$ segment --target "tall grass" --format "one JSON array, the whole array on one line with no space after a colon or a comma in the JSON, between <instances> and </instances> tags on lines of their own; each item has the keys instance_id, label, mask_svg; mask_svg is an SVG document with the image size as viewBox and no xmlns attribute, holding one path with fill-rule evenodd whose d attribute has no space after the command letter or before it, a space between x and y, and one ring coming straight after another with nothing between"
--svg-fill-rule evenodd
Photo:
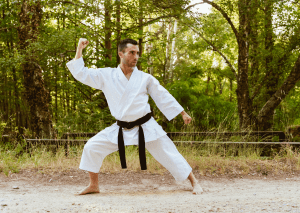
<instances>
[{"instance_id":1,"label":"tall grass","mask_svg":"<svg viewBox=\"0 0 300 213\"><path fill-rule=\"evenodd\" d=\"M237 145L233 144L228 146L217 144L203 144L199 145L186 143L177 145L178 149L194 170L198 170L203 175L233 175L237 176L246 175L276 175L286 173L295 173L299 171L300 167L300 157L298 151L289 146L282 146L279 151L272 153L270 157L261 157L261 149L255 145ZM2 145L0 148L0 171L6 175L28 169L35 169L39 171L66 171L72 169L78 169L80 161L83 145L79 145L70 147L69 155L66 157L63 147L59 148L56 152L51 151L48 146L33 147L26 152L22 147L18 146L13 149L8 149ZM122 172L120 164L118 151L105 158L102 166L100 172L111 173ZM126 147L127 170L139 172L140 168L138 153L138 148L135 146ZM162 166L147 152L147 172L163 174L167 170Z\"/></svg>"},{"instance_id":2,"label":"tall grass","mask_svg":"<svg viewBox=\"0 0 300 213\"><path fill-rule=\"evenodd\" d=\"M288 145L283 145L278 149L270 149L268 157L262 157L263 148L259 145L233 144L229 145L209 143L222 140L219 133L215 136L205 137L197 137L183 136L172 139L175 141L206 141L207 143L203 144L181 143L177 144L178 149L194 170L198 170L203 175L233 175L237 176L246 175L276 175L284 173L295 173L299 171L300 167L300 156L298 150ZM69 155L65 157L65 151L62 145L58 150L52 150L50 146L37 146L33 145L31 148L26 150L24 142L14 141L4 144L0 142L0 171L6 175L10 173L15 173L25 169L35 169L39 171L51 170L52 171L57 171L73 169L78 169L83 148L83 145L70 146ZM125 171L121 169L118 151L105 158L102 166L100 172L111 173ZM140 172L138 152L137 146L130 146L126 148L126 155L128 170ZM166 170L147 152L147 172L163 174ZM224 121L216 128L209 130L213 132L221 133L227 130L230 117L225 117ZM257 139L247 136L233 136L226 140L235 141L253 141ZM183 132L193 132L202 131L192 124L190 125L184 125L181 130ZM66 130L68 124L60 129ZM81 130L86 130L88 125L83 129L77 128ZM237 129L237 123L235 123L236 127L232 129ZM0 125L0 136L2 130Z\"/></svg>"}]
</instances>

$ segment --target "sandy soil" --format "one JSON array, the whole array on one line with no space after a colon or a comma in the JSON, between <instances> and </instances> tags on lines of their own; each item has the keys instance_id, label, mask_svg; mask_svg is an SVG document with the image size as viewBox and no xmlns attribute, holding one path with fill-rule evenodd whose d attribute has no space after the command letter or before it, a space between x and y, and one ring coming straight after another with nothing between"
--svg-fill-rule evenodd
<instances>
[{"instance_id":1,"label":"sandy soil","mask_svg":"<svg viewBox=\"0 0 300 213\"><path fill-rule=\"evenodd\" d=\"M200 182L205 192L200 195L193 195L190 183L186 181L179 183L174 181L173 177L168 174L161 175L157 174L154 175L142 172L126 172L114 174L100 174L101 193L79 196L74 194L84 188L88 183L88 175L82 171L61 172L49 174L41 174L36 171L22 171L17 174L10 174L8 178L2 174L0 176L0 212L16 213L57 212L67 213L72 212L161 212L171 213L180 212L289 212L300 212L300 201L298 198L300 195L300 175L291 176L269 177L264 176L260 177L256 176L232 177L216 177L200 176L196 171L195 175Z\"/></svg>"}]
</instances>

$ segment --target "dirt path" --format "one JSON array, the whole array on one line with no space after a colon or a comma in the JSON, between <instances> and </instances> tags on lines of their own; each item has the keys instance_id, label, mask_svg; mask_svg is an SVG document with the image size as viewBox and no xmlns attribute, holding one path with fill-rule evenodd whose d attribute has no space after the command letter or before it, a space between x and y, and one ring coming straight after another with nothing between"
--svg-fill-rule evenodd
<instances>
[{"instance_id":1,"label":"dirt path","mask_svg":"<svg viewBox=\"0 0 300 213\"><path fill-rule=\"evenodd\" d=\"M153 175L145 173L141 173L127 172L115 174L100 174L101 193L91 195L79 196L73 195L88 184L88 175L81 171L74 171L66 173L39 174L35 171L23 171L17 174L11 174L8 178L0 174L0 212L14 213L59 212L67 213L72 212L162 212L184 212L292 212L300 212L300 177L282 177L278 178L260 177L245 177L241 178L219 177L203 177L196 173L196 177L200 180L201 185L205 191L202 195L193 195L191 187L189 182L176 183L169 174L161 175ZM14 189L15 185L19 189Z\"/></svg>"}]
</instances>

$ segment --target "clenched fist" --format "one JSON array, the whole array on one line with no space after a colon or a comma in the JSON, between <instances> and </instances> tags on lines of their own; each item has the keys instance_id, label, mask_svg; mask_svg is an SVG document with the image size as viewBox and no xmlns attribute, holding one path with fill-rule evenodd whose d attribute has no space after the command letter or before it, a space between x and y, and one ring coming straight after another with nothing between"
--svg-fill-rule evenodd
<instances>
[{"instance_id":1,"label":"clenched fist","mask_svg":"<svg viewBox=\"0 0 300 213\"><path fill-rule=\"evenodd\" d=\"M184 111L181 112L181 113L183 120L185 124L189 124L191 122L192 118Z\"/></svg>"},{"instance_id":2,"label":"clenched fist","mask_svg":"<svg viewBox=\"0 0 300 213\"><path fill-rule=\"evenodd\" d=\"M88 40L84 38L80 38L78 43L77 52L76 50L75 60L76 60L82 57L82 51L89 43L89 41Z\"/></svg>"},{"instance_id":3,"label":"clenched fist","mask_svg":"<svg viewBox=\"0 0 300 213\"><path fill-rule=\"evenodd\" d=\"M82 49L81 50L85 48L89 43L89 41L88 40L84 38L80 38L78 44L78 49Z\"/></svg>"}]
</instances>

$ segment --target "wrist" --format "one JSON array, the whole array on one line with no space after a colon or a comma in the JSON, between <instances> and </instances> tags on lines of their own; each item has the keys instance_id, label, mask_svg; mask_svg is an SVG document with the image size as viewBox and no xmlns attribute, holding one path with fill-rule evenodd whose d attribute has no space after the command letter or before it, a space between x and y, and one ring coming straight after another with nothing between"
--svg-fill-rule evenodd
<instances>
[{"instance_id":1,"label":"wrist","mask_svg":"<svg viewBox=\"0 0 300 213\"><path fill-rule=\"evenodd\" d=\"M82 54L83 50L83 48L77 48L76 54L77 53L78 54Z\"/></svg>"},{"instance_id":2,"label":"wrist","mask_svg":"<svg viewBox=\"0 0 300 213\"><path fill-rule=\"evenodd\" d=\"M75 56L75 60L81 58L82 56L82 50L78 49Z\"/></svg>"}]
</instances>

